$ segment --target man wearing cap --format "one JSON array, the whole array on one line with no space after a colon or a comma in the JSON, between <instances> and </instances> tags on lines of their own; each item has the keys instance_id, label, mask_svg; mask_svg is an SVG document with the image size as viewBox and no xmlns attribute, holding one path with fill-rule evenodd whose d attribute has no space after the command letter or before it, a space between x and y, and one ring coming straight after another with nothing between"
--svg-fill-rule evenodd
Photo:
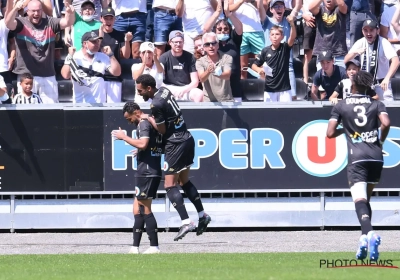
<instances>
[{"instance_id":1,"label":"man wearing cap","mask_svg":"<svg viewBox=\"0 0 400 280\"><path fill-rule=\"evenodd\" d=\"M347 78L346 72L345 68L334 64L334 58L331 51L322 51L318 57L318 61L322 68L316 72L313 78L313 83L311 91L311 96L313 100L327 101L333 93L336 87L340 81ZM318 89L321 85L325 92L318 97Z\"/></svg>"},{"instance_id":2,"label":"man wearing cap","mask_svg":"<svg viewBox=\"0 0 400 280\"><path fill-rule=\"evenodd\" d=\"M115 14L114 10L110 7L102 10L101 17L101 21L102 25L99 29L94 31L102 38L100 48L101 50L107 46L109 47L119 63L121 58L129 58L131 54L131 41L133 37L132 32L124 33L113 28L115 20ZM122 78L111 74L106 70L104 77L106 89L107 103L121 103L122 83Z\"/></svg>"},{"instance_id":3,"label":"man wearing cap","mask_svg":"<svg viewBox=\"0 0 400 280\"><path fill-rule=\"evenodd\" d=\"M363 24L362 30L364 38L359 39L352 47L345 58L345 63L358 56L360 56L361 70L369 72L373 75L375 90L381 101L386 100L393 101L393 96L390 79L397 71L399 64L399 59L396 52L388 40L378 35L379 27L378 23L376 21L367 19Z\"/></svg>"},{"instance_id":4,"label":"man wearing cap","mask_svg":"<svg viewBox=\"0 0 400 280\"><path fill-rule=\"evenodd\" d=\"M94 13L95 15L95 7L94 3L90 0L85 0L81 5L81 15L75 12L75 21L72 28L67 28L65 31L64 41L67 46L74 46L77 51L80 50L81 46L80 42L83 34L90 31L99 29L101 25L101 21L95 20Z\"/></svg>"},{"instance_id":5,"label":"man wearing cap","mask_svg":"<svg viewBox=\"0 0 400 280\"><path fill-rule=\"evenodd\" d=\"M75 20L75 12L72 6L66 3L65 18L42 17L43 9L42 2L35 0L31 0L28 4L27 17L17 17L17 13L21 8L23 4L21 1L14 5L12 0L8 0L6 17L5 21L7 28L15 34L17 50L16 63L13 72L18 75L29 73L34 77L33 91L40 95L43 103L58 103L58 84L55 77L54 60L56 34L67 27L72 25Z\"/></svg>"},{"instance_id":6,"label":"man wearing cap","mask_svg":"<svg viewBox=\"0 0 400 280\"><path fill-rule=\"evenodd\" d=\"M315 21L317 29L313 52L313 56L319 56L324 51L331 51L335 59L335 63L340 66L345 67L343 60L345 55L347 54L346 33L346 20L348 8L344 1L345 0L312 0L309 4L309 10L315 17ZM317 62L317 69L321 69L321 65Z\"/></svg>"},{"instance_id":7,"label":"man wearing cap","mask_svg":"<svg viewBox=\"0 0 400 280\"><path fill-rule=\"evenodd\" d=\"M66 79L72 78L73 86L73 103L106 103L106 95L104 77L106 69L111 74L118 77L121 73L121 68L109 46L104 47L100 53L100 43L101 37L93 31L85 33L82 37L82 47L80 51L75 52L74 48L70 47L69 50L69 54L65 60L65 63L61 70L61 75Z\"/></svg>"},{"instance_id":8,"label":"man wearing cap","mask_svg":"<svg viewBox=\"0 0 400 280\"><path fill-rule=\"evenodd\" d=\"M203 92L198 88L199 80L196 68L196 59L192 54L184 50L183 51L184 39L184 34L180 31L176 30L169 33L169 43L171 47L170 51L164 53L160 58L160 62L164 65L165 77L163 86L168 88L172 93L176 100L180 100L198 102L203 102Z\"/></svg>"},{"instance_id":9,"label":"man wearing cap","mask_svg":"<svg viewBox=\"0 0 400 280\"><path fill-rule=\"evenodd\" d=\"M134 80L143 74L149 74L155 79L156 83L156 88L158 89L162 86L163 82L164 74L164 67L162 63L160 63L154 44L150 42L143 42L140 47L140 51L141 63L137 63L133 64L131 69L132 71L132 76ZM135 97L135 103L145 103L143 97L136 92Z\"/></svg>"}]
</instances>

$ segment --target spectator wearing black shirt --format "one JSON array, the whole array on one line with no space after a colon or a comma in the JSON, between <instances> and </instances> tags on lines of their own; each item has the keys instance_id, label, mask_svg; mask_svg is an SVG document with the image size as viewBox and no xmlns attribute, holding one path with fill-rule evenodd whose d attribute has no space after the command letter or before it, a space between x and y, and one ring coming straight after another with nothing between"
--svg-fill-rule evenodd
<instances>
[{"instance_id":1,"label":"spectator wearing black shirt","mask_svg":"<svg viewBox=\"0 0 400 280\"><path fill-rule=\"evenodd\" d=\"M102 49L108 45L111 49L111 50L118 62L120 62L121 58L129 58L131 54L131 41L133 37L132 32L124 33L113 28L115 21L115 11L109 7L102 10L101 16L101 20L102 24L100 28L96 33L101 37L103 37L100 47ZM119 76L113 76L107 69L104 75L106 98L107 103L121 103L122 82L122 78Z\"/></svg>"},{"instance_id":2,"label":"spectator wearing black shirt","mask_svg":"<svg viewBox=\"0 0 400 280\"><path fill-rule=\"evenodd\" d=\"M240 63L240 47L242 43L243 26L240 20L236 16L235 14L229 11L229 0L224 0L224 3L220 0L218 4L217 9L206 23L204 29L208 32L212 31L217 34L217 37L219 41L219 52L226 54L231 56L233 60L231 72L230 83L233 97L241 99L242 95L240 83L241 76ZM221 12L223 12L226 18L220 19ZM232 27L233 24L234 30ZM230 20L230 24L228 20Z\"/></svg>"},{"instance_id":3,"label":"spectator wearing black shirt","mask_svg":"<svg viewBox=\"0 0 400 280\"><path fill-rule=\"evenodd\" d=\"M258 55L252 66L252 69L259 73L261 78L265 78L264 101L267 102L288 102L292 101L291 88L289 74L289 67L290 53L296 37L297 35L295 26L293 16L289 15L287 19L291 27L290 36L287 42L281 43L284 37L283 30L281 27L275 26L270 29L270 40L272 44L263 49L259 57ZM266 73L266 67L272 69L272 73Z\"/></svg>"},{"instance_id":4,"label":"spectator wearing black shirt","mask_svg":"<svg viewBox=\"0 0 400 280\"><path fill-rule=\"evenodd\" d=\"M340 81L347 78L346 72L345 68L334 64L334 58L331 51L323 51L318 57L318 61L321 65L322 69L318 70L314 76L313 80L313 84L311 92L311 96L313 100L328 100L334 91L336 87ZM321 85L325 90L325 94L321 94L319 99L318 96L318 89Z\"/></svg>"},{"instance_id":5,"label":"spectator wearing black shirt","mask_svg":"<svg viewBox=\"0 0 400 280\"><path fill-rule=\"evenodd\" d=\"M196 58L190 53L183 50L184 40L184 34L180 31L172 31L169 35L169 42L171 46L171 50L162 54L159 61L164 65L164 69L165 73L163 86L169 89L177 101L181 100L197 102L202 102L204 94L198 87L199 83L198 74L196 68Z\"/></svg>"}]
</instances>

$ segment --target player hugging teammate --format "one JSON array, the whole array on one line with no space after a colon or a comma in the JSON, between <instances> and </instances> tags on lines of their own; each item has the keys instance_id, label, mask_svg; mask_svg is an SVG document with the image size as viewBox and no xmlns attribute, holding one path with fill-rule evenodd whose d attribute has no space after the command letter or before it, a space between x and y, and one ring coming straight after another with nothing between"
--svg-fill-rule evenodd
<instances>
[{"instance_id":1,"label":"player hugging teammate","mask_svg":"<svg viewBox=\"0 0 400 280\"><path fill-rule=\"evenodd\" d=\"M364 71L360 71L353 77L352 84L352 94L344 100L339 101L337 105L332 109L327 131L327 138L333 138L345 133L347 139L348 153L348 159L347 174L351 192L352 198L355 204L357 216L361 225L362 234L359 240L359 247L356 254L357 259L365 259L369 249L370 261L376 261L379 257L378 247L381 242L381 237L374 232L371 224L372 210L370 205L370 201L374 187L379 183L383 166L383 155L382 146L389 132L390 126L390 120L383 103L372 98L367 93L371 88L374 83L374 77L369 73ZM342 123L343 128L337 128L340 123ZM379 127L381 130L379 134Z\"/></svg>"}]
</instances>

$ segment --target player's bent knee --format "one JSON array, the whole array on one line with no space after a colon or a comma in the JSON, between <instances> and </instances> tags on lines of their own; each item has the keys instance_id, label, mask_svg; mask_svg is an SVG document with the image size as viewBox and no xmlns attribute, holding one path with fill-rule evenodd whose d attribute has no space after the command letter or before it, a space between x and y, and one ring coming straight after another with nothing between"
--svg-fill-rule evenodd
<instances>
[{"instance_id":1,"label":"player's bent knee","mask_svg":"<svg viewBox=\"0 0 400 280\"><path fill-rule=\"evenodd\" d=\"M362 200L367 200L367 183L365 182L356 182L358 183L354 183L354 185L350 187L351 194L352 196L353 202L356 202Z\"/></svg>"}]
</instances>

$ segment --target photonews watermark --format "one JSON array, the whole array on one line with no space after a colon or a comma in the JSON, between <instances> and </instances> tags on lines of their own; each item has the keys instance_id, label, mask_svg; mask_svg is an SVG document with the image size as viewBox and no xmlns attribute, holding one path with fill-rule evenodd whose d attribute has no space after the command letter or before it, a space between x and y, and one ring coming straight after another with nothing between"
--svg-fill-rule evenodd
<instances>
[{"instance_id":1,"label":"photonews watermark","mask_svg":"<svg viewBox=\"0 0 400 280\"><path fill-rule=\"evenodd\" d=\"M386 268L390 268L399 269L399 267L394 265L394 261L391 259L380 259L376 261L367 260L345 259L320 259L320 268L340 268L361 267L369 267Z\"/></svg>"}]
</instances>

